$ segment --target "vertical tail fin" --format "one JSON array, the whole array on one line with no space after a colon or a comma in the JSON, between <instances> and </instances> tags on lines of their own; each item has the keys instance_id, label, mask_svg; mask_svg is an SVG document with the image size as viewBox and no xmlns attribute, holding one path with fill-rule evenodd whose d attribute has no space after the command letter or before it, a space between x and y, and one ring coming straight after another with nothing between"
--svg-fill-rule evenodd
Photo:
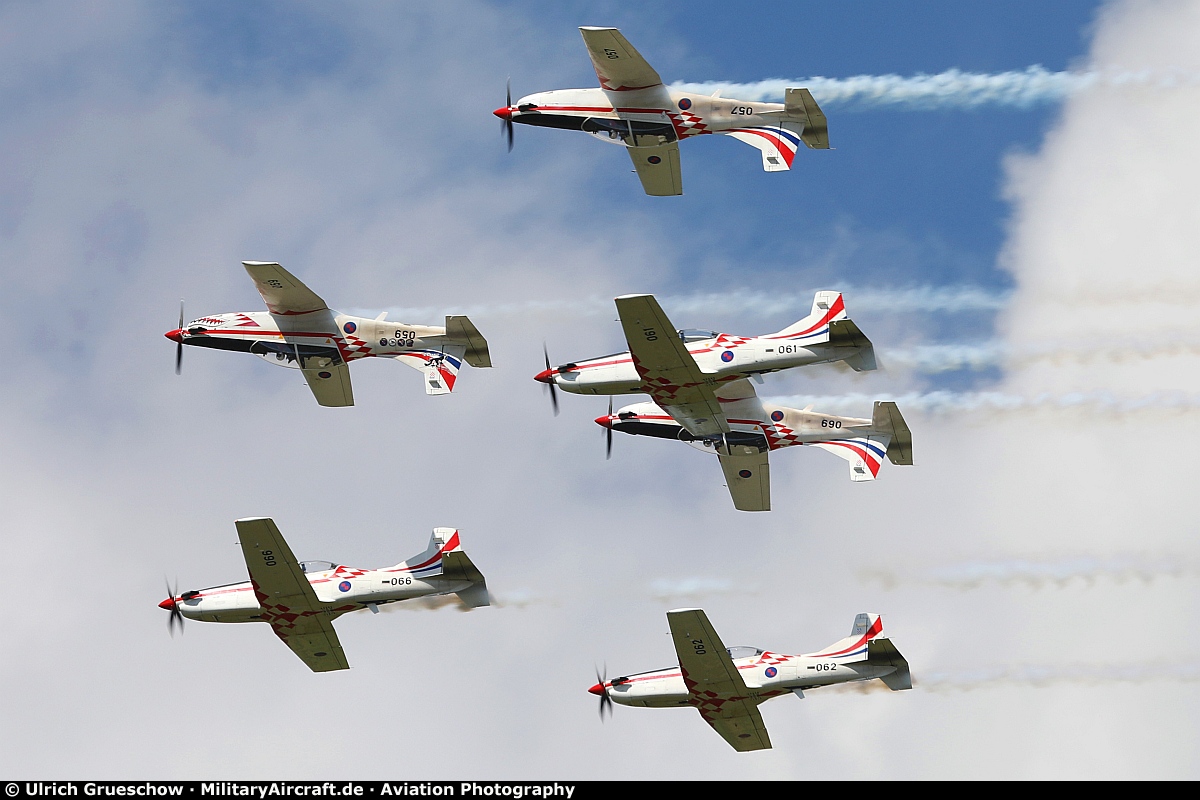
<instances>
[{"instance_id":1,"label":"vertical tail fin","mask_svg":"<svg viewBox=\"0 0 1200 800\"><path fill-rule=\"evenodd\" d=\"M806 655L813 657L834 658L848 662L866 660L868 656L868 643L882 632L882 622L879 615L863 613L856 616L851 635L840 640L817 652Z\"/></svg>"},{"instance_id":2,"label":"vertical tail fin","mask_svg":"<svg viewBox=\"0 0 1200 800\"><path fill-rule=\"evenodd\" d=\"M830 322L847 318L843 299L840 292L830 291L820 291L815 294L811 314L778 332L775 336L786 336L797 339L805 344L820 343L828 340L828 327Z\"/></svg>"}]
</instances>

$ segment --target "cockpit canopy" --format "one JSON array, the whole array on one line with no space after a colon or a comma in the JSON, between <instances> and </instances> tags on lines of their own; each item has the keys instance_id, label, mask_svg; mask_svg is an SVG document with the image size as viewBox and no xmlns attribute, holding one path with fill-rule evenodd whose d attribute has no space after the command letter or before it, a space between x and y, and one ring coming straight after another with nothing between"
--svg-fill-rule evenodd
<instances>
[{"instance_id":1,"label":"cockpit canopy","mask_svg":"<svg viewBox=\"0 0 1200 800\"><path fill-rule=\"evenodd\" d=\"M734 646L726 649L731 659L739 659L757 656L762 654L765 650L750 646Z\"/></svg>"},{"instance_id":2,"label":"cockpit canopy","mask_svg":"<svg viewBox=\"0 0 1200 800\"><path fill-rule=\"evenodd\" d=\"M699 341L716 338L719 334L718 332L698 329L683 329L678 331L679 336L684 343Z\"/></svg>"},{"instance_id":3,"label":"cockpit canopy","mask_svg":"<svg viewBox=\"0 0 1200 800\"><path fill-rule=\"evenodd\" d=\"M335 569L337 565L333 562L318 560L300 561L300 567L305 574L327 571Z\"/></svg>"}]
</instances>

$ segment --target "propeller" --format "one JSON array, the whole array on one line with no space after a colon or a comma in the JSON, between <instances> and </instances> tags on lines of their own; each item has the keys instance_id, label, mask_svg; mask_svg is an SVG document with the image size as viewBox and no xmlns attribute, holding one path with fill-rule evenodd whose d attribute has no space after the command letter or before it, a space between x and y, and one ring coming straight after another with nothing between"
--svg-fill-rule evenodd
<instances>
[{"instance_id":1,"label":"propeller","mask_svg":"<svg viewBox=\"0 0 1200 800\"><path fill-rule=\"evenodd\" d=\"M175 374L180 376L183 353L182 338L177 344L175 359ZM180 305L179 320L177 329L181 330L184 323L184 303L181 298Z\"/></svg>"},{"instance_id":2,"label":"propeller","mask_svg":"<svg viewBox=\"0 0 1200 800\"><path fill-rule=\"evenodd\" d=\"M557 398L556 387L552 379L543 385L549 388L549 393L555 417L559 414L559 408ZM543 346L545 367L547 371L551 370L551 364L548 354L548 350L544 342Z\"/></svg>"},{"instance_id":3,"label":"propeller","mask_svg":"<svg viewBox=\"0 0 1200 800\"><path fill-rule=\"evenodd\" d=\"M606 460L610 460L612 451L613 439L612 420L613 404L612 397L609 395L608 406L608 412L609 423L605 428L606 452Z\"/></svg>"},{"instance_id":4,"label":"propeller","mask_svg":"<svg viewBox=\"0 0 1200 800\"><path fill-rule=\"evenodd\" d=\"M607 680L606 676L607 670L605 665L603 676L599 670L596 670L597 685L602 689L599 695L599 714L602 722L604 721L606 712L610 718L612 716L613 702L609 696L606 688Z\"/></svg>"},{"instance_id":5,"label":"propeller","mask_svg":"<svg viewBox=\"0 0 1200 800\"><path fill-rule=\"evenodd\" d=\"M511 114L502 119L502 132L505 136L507 141L507 148L510 153L513 149L514 143L514 125ZM511 90L511 79L506 80L506 108L510 110L512 105Z\"/></svg>"},{"instance_id":6,"label":"propeller","mask_svg":"<svg viewBox=\"0 0 1200 800\"><path fill-rule=\"evenodd\" d=\"M176 622L182 635L184 628L184 618L178 607L177 598L178 598L177 585L173 591L168 581L164 579L169 597L169 604L162 604L170 613L168 620L168 630L173 638Z\"/></svg>"}]
</instances>

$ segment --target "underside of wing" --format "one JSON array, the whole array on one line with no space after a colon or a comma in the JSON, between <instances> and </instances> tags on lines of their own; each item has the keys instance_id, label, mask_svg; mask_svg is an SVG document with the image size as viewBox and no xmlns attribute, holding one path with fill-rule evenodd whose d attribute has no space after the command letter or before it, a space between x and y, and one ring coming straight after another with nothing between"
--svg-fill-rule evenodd
<instances>
[{"instance_id":1,"label":"underside of wing","mask_svg":"<svg viewBox=\"0 0 1200 800\"><path fill-rule=\"evenodd\" d=\"M342 407L354 405L350 371L346 363L326 358L327 365L322 365L318 359L302 359L302 374L319 405L329 407Z\"/></svg>"},{"instance_id":2,"label":"underside of wing","mask_svg":"<svg viewBox=\"0 0 1200 800\"><path fill-rule=\"evenodd\" d=\"M272 624L272 628L278 637L314 672L322 672L348 669L349 665L332 624L332 618L326 615L314 615L299 618L289 626Z\"/></svg>"},{"instance_id":3,"label":"underside of wing","mask_svg":"<svg viewBox=\"0 0 1200 800\"><path fill-rule=\"evenodd\" d=\"M660 76L616 28L581 27L580 31L602 88L611 91L629 91L662 85Z\"/></svg>"},{"instance_id":4,"label":"underside of wing","mask_svg":"<svg viewBox=\"0 0 1200 800\"><path fill-rule=\"evenodd\" d=\"M770 481L768 452L754 452L756 448L733 446L734 455L719 454L719 459L731 497L736 509L744 511L770 511Z\"/></svg>"},{"instance_id":5,"label":"underside of wing","mask_svg":"<svg viewBox=\"0 0 1200 800\"><path fill-rule=\"evenodd\" d=\"M643 381L643 387L661 407L694 436L700 437L716 435L730 430L714 391L715 379L702 373L653 295L627 295L616 298L616 304L634 365Z\"/></svg>"},{"instance_id":6,"label":"underside of wing","mask_svg":"<svg viewBox=\"0 0 1200 800\"><path fill-rule=\"evenodd\" d=\"M737 750L744 751L771 748L765 726L757 709L758 700L752 697L725 647L701 609L670 610L667 615L673 641L677 652L684 681L689 693L689 702L713 728Z\"/></svg>"},{"instance_id":7,"label":"underside of wing","mask_svg":"<svg viewBox=\"0 0 1200 800\"><path fill-rule=\"evenodd\" d=\"M280 265L273 262L243 262L244 267L253 280L268 309L272 314L287 315L298 315L328 309L326 302Z\"/></svg>"},{"instance_id":8,"label":"underside of wing","mask_svg":"<svg viewBox=\"0 0 1200 800\"><path fill-rule=\"evenodd\" d=\"M772 747L767 730L758 709L752 700L726 706L724 715L717 717L704 717L718 734L720 734L736 751L743 752L767 749Z\"/></svg>"},{"instance_id":9,"label":"underside of wing","mask_svg":"<svg viewBox=\"0 0 1200 800\"><path fill-rule=\"evenodd\" d=\"M650 196L674 196L683 194L678 142L669 143L652 147L627 147L628 152L646 194Z\"/></svg>"},{"instance_id":10,"label":"underside of wing","mask_svg":"<svg viewBox=\"0 0 1200 800\"><path fill-rule=\"evenodd\" d=\"M327 671L349 668L332 626L332 618L328 615L326 606L320 601L292 552L274 522L267 517L236 520L239 539L258 603L262 610L262 619L270 624L275 634L314 671Z\"/></svg>"}]
</instances>

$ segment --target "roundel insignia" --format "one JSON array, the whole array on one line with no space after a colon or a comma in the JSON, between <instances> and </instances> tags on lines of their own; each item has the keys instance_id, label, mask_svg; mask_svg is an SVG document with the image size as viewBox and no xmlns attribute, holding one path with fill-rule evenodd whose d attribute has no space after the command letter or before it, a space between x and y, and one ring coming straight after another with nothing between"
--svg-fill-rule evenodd
<instances>
[{"instance_id":1,"label":"roundel insignia","mask_svg":"<svg viewBox=\"0 0 1200 800\"><path fill-rule=\"evenodd\" d=\"M339 591L344 592L348 592L351 588L351 582L343 580L338 586Z\"/></svg>"},{"instance_id":2,"label":"roundel insignia","mask_svg":"<svg viewBox=\"0 0 1200 800\"><path fill-rule=\"evenodd\" d=\"M653 155L647 159L650 164L658 164L661 162L661 158L657 155Z\"/></svg>"},{"instance_id":3,"label":"roundel insignia","mask_svg":"<svg viewBox=\"0 0 1200 800\"><path fill-rule=\"evenodd\" d=\"M765 673L766 677L771 678L775 677L777 674L777 670L774 666L766 668Z\"/></svg>"},{"instance_id":4,"label":"roundel insignia","mask_svg":"<svg viewBox=\"0 0 1200 800\"><path fill-rule=\"evenodd\" d=\"M355 332L357 327L355 323L351 321L344 323L343 328L344 332L349 334Z\"/></svg>"},{"instance_id":5,"label":"roundel insignia","mask_svg":"<svg viewBox=\"0 0 1200 800\"><path fill-rule=\"evenodd\" d=\"M385 338L381 338L379 342L381 348L382 347L386 347L387 345L387 339Z\"/></svg>"},{"instance_id":6,"label":"roundel insignia","mask_svg":"<svg viewBox=\"0 0 1200 800\"><path fill-rule=\"evenodd\" d=\"M320 378L327 379L332 377L331 373L327 371L323 371L318 374Z\"/></svg>"},{"instance_id":7,"label":"roundel insignia","mask_svg":"<svg viewBox=\"0 0 1200 800\"><path fill-rule=\"evenodd\" d=\"M689 110L692 104L691 100L687 98L682 98L678 103L679 108L682 110Z\"/></svg>"},{"instance_id":8,"label":"roundel insignia","mask_svg":"<svg viewBox=\"0 0 1200 800\"><path fill-rule=\"evenodd\" d=\"M738 473L741 478L750 478L752 475L752 471L743 469Z\"/></svg>"},{"instance_id":9,"label":"roundel insignia","mask_svg":"<svg viewBox=\"0 0 1200 800\"><path fill-rule=\"evenodd\" d=\"M782 421L784 417L784 412L777 410L771 413L771 419L776 422Z\"/></svg>"},{"instance_id":10,"label":"roundel insignia","mask_svg":"<svg viewBox=\"0 0 1200 800\"><path fill-rule=\"evenodd\" d=\"M721 360L725 362L729 362L733 360L735 354L730 350L725 350L721 356Z\"/></svg>"}]
</instances>

